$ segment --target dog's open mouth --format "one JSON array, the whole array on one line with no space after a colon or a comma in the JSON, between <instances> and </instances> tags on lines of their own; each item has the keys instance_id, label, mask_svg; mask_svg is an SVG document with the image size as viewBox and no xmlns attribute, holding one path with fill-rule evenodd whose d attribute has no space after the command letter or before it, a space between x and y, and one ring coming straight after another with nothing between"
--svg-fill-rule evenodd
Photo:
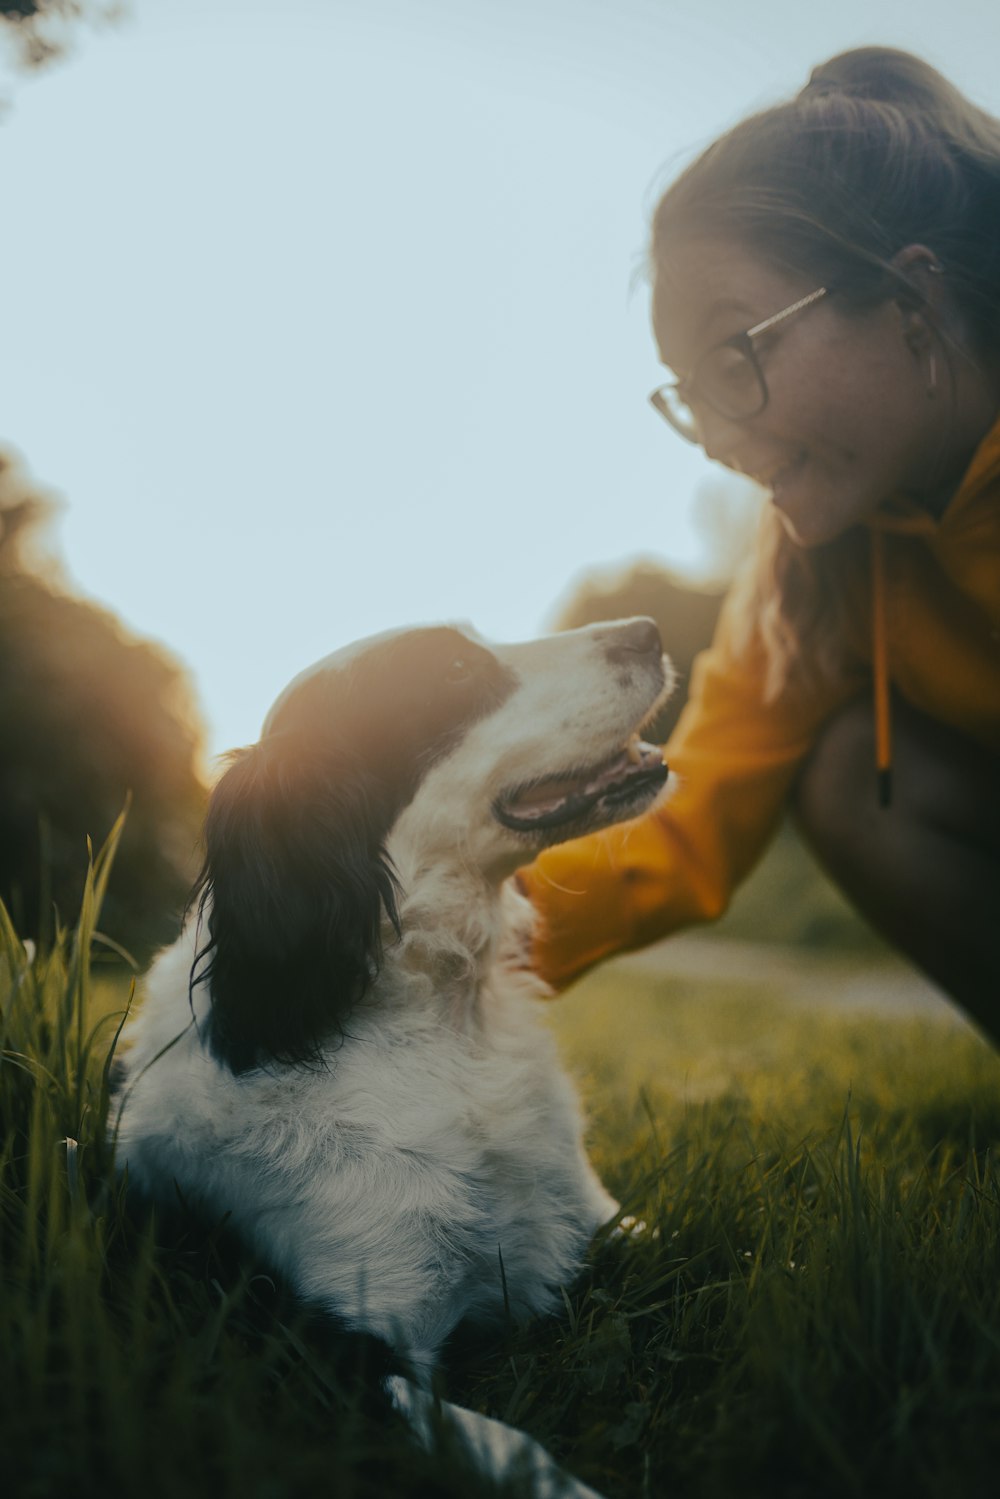
<instances>
[{"instance_id":1,"label":"dog's open mouth","mask_svg":"<svg viewBox=\"0 0 1000 1499\"><path fill-rule=\"evenodd\" d=\"M504 794L495 803L494 811L498 821L512 830L529 833L555 829L582 822L595 826L632 816L652 800L655 793L667 780L668 768L663 759L662 750L644 741L634 734L623 749L607 762L583 772L545 778Z\"/></svg>"}]
</instances>

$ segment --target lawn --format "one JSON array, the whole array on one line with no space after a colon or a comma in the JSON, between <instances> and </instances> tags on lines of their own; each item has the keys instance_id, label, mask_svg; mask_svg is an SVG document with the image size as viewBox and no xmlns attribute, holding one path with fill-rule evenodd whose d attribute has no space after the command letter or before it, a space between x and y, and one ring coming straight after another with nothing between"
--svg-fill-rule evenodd
<instances>
[{"instance_id":1,"label":"lawn","mask_svg":"<svg viewBox=\"0 0 1000 1499\"><path fill-rule=\"evenodd\" d=\"M509 1331L498 1345L455 1350L448 1394L529 1430L609 1499L638 1496L993 1495L1000 1458L1000 1201L995 1148L1000 1140L1000 1059L969 1029L928 1016L902 1019L843 1012L745 981L677 980L634 962L607 966L552 1007L551 1018L587 1099L595 1161L635 1224L600 1235L581 1283L566 1290L563 1318ZM126 1214L105 1130L108 1063L129 984L125 963L93 936L104 867L100 863L77 930L32 963L9 928L0 935L3 1056L0 1066L1 1417L6 1492L21 1495L286 1496L465 1495L480 1491L452 1454L424 1458L376 1421L316 1329L297 1319L216 1237L171 1241Z\"/></svg>"},{"instance_id":2,"label":"lawn","mask_svg":"<svg viewBox=\"0 0 1000 1499\"><path fill-rule=\"evenodd\" d=\"M1000 1139L1000 1059L971 1030L932 1018L903 1019L809 1007L806 996L783 1001L754 984L678 981L623 964L590 977L566 999L554 1020L591 1106L594 1156L607 1183L642 1226L625 1239L609 1235L595 1250L590 1278L574 1299L567 1328L529 1330L512 1346L508 1366L484 1373L481 1396L518 1423L528 1423L583 1476L610 1494L757 1495L993 1494L1000 1457L1000 1186L995 1149Z\"/></svg>"}]
</instances>

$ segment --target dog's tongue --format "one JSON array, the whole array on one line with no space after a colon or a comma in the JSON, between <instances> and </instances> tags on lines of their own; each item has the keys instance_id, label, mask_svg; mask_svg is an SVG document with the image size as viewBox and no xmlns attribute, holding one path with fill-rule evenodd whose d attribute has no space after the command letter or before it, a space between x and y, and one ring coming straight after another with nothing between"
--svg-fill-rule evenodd
<instances>
[{"instance_id":1,"label":"dog's tongue","mask_svg":"<svg viewBox=\"0 0 1000 1499\"><path fill-rule=\"evenodd\" d=\"M636 738L621 753L599 770L586 776L551 779L526 790L509 804L509 810L520 818L538 818L559 810L567 801L577 798L595 799L613 787L626 784L634 775L643 774L662 765L663 757L662 750Z\"/></svg>"}]
</instances>

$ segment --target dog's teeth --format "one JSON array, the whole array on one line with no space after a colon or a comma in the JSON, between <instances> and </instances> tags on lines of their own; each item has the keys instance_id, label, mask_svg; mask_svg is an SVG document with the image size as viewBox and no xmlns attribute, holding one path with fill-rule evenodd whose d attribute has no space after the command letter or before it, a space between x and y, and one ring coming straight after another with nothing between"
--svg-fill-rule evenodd
<instances>
[{"instance_id":1,"label":"dog's teeth","mask_svg":"<svg viewBox=\"0 0 1000 1499\"><path fill-rule=\"evenodd\" d=\"M642 753L639 747L641 743L640 734L636 731L630 735L626 745L626 753L631 763L636 764L641 763L642 757Z\"/></svg>"}]
</instances>

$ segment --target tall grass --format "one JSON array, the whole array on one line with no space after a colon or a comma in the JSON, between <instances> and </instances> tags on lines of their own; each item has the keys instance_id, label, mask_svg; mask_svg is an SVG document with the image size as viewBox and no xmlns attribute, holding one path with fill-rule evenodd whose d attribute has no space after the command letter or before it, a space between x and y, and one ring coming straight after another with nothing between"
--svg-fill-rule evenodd
<instances>
[{"instance_id":1,"label":"tall grass","mask_svg":"<svg viewBox=\"0 0 1000 1499\"><path fill-rule=\"evenodd\" d=\"M750 990L674 982L624 967L594 975L567 999L556 1019L564 1047L587 1084L596 1118L594 1155L605 1179L640 1225L627 1235L604 1234L585 1285L569 1300L564 1328L531 1328L510 1347L507 1367L471 1374L469 1392L531 1428L591 1483L613 1495L757 1496L983 1495L995 1493L1000 1447L1000 1059L968 1028L935 1019L890 1020L810 1009Z\"/></svg>"},{"instance_id":2,"label":"tall grass","mask_svg":"<svg viewBox=\"0 0 1000 1499\"><path fill-rule=\"evenodd\" d=\"M531 1431L580 1475L610 1496L983 1495L994 1492L1000 1453L1000 1064L981 1041L962 1027L817 1014L760 992L660 981L635 969L607 969L571 993L552 1018L590 1100L597 1165L636 1223L600 1234L582 1282L566 1290L564 1316L454 1351L449 1394ZM2 1009L0 1195L0 1450L5 1491L18 1495L271 1496L469 1494L482 1490L452 1454L422 1455L365 1407L361 1386L328 1345L214 1234L173 1238L130 1212L112 1166L109 1096L115 1038L131 997L128 965L101 940L96 923L114 841L95 859L77 927L32 957L0 914L0 1005Z\"/></svg>"},{"instance_id":3,"label":"tall grass","mask_svg":"<svg viewBox=\"0 0 1000 1499\"><path fill-rule=\"evenodd\" d=\"M201 1495L270 1499L301 1495L469 1494L477 1488L454 1452L425 1457L394 1427L369 1415L353 1370L344 1371L306 1320L276 1298L269 1281L233 1260L217 1236L195 1234L161 1241L154 1224L131 1218L112 1160L110 1081L116 1039L132 996L126 968L119 960L115 977L100 977L107 945L95 925L120 825L91 867L78 926L36 957L25 949L0 906L0 1119L3 1129L0 1157L0 1468L3 1492L14 1496Z\"/></svg>"}]
</instances>

